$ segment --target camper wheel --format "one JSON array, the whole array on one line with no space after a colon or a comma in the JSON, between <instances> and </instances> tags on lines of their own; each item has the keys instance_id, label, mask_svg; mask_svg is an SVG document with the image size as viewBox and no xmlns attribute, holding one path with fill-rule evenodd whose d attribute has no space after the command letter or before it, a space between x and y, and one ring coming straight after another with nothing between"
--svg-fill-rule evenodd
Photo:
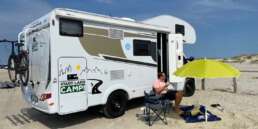
<instances>
[{"instance_id":1,"label":"camper wheel","mask_svg":"<svg viewBox=\"0 0 258 129\"><path fill-rule=\"evenodd\" d=\"M186 78L185 83L184 93L184 97L190 97L194 95L196 87L195 89L195 79L193 78Z\"/></svg>"},{"instance_id":2,"label":"camper wheel","mask_svg":"<svg viewBox=\"0 0 258 129\"><path fill-rule=\"evenodd\" d=\"M104 115L109 118L115 118L120 116L124 114L126 109L127 99L128 101L127 93L121 90L117 90L119 91L116 91L110 94L110 96L108 98L106 105L105 104L103 111L104 109Z\"/></svg>"}]
</instances>

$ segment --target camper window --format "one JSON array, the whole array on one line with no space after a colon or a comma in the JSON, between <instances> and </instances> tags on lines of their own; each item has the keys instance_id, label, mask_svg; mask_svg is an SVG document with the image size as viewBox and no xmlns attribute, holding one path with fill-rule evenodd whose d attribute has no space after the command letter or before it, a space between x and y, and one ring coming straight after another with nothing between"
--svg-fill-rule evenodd
<instances>
[{"instance_id":1,"label":"camper window","mask_svg":"<svg viewBox=\"0 0 258 129\"><path fill-rule=\"evenodd\" d=\"M184 25L182 25L176 24L175 27L175 33L178 34L182 34L184 37L185 33L185 29Z\"/></svg>"},{"instance_id":2,"label":"camper window","mask_svg":"<svg viewBox=\"0 0 258 129\"><path fill-rule=\"evenodd\" d=\"M133 50L134 56L152 56L152 57L155 61L156 57L156 43L154 42L152 42L148 40L139 40L135 39L134 41L133 39L134 52Z\"/></svg>"},{"instance_id":3,"label":"camper window","mask_svg":"<svg viewBox=\"0 0 258 129\"><path fill-rule=\"evenodd\" d=\"M66 36L70 36L81 37L83 36L83 22L78 20L74 20L70 19L60 18L60 35Z\"/></svg>"}]
</instances>

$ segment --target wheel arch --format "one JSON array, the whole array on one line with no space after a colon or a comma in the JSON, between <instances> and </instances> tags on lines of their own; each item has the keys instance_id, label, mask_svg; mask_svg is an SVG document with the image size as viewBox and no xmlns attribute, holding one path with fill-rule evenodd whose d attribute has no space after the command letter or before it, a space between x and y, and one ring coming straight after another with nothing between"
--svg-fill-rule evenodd
<instances>
[{"instance_id":1,"label":"wheel arch","mask_svg":"<svg viewBox=\"0 0 258 129\"><path fill-rule=\"evenodd\" d=\"M107 101L109 96L113 93L119 91L120 91L124 92L127 98L128 101L131 97L130 94L129 90L130 91L128 87L124 85L120 84L118 85L114 85L109 88L106 90L102 99L102 103L105 104L106 104Z\"/></svg>"}]
</instances>

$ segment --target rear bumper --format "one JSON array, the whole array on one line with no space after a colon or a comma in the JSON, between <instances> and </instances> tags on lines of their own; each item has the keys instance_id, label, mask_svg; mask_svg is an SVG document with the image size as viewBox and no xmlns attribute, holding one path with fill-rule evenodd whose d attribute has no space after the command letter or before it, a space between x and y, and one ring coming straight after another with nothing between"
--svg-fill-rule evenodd
<instances>
[{"instance_id":1,"label":"rear bumper","mask_svg":"<svg viewBox=\"0 0 258 129\"><path fill-rule=\"evenodd\" d=\"M44 109L40 107L33 105L32 106L33 108L41 112L48 114L57 114L57 112L52 110L52 111L48 109Z\"/></svg>"},{"instance_id":2,"label":"rear bumper","mask_svg":"<svg viewBox=\"0 0 258 129\"><path fill-rule=\"evenodd\" d=\"M45 108L41 107L43 106L33 105L32 106L33 108L41 112L48 114L53 114L64 115L80 112L88 110L86 109L88 108L84 109L71 112L59 112L58 110L54 110L54 107L47 106L49 107Z\"/></svg>"}]
</instances>

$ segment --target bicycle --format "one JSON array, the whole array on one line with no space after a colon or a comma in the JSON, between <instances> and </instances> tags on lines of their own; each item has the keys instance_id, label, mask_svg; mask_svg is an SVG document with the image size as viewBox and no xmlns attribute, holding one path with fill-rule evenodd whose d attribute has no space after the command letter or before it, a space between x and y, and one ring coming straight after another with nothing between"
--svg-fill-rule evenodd
<instances>
[{"instance_id":1,"label":"bicycle","mask_svg":"<svg viewBox=\"0 0 258 129\"><path fill-rule=\"evenodd\" d=\"M7 66L9 78L11 82L15 83L17 80L17 76L19 73L19 78L23 85L27 85L28 81L29 71L29 67L28 52L24 50L21 50L21 47L25 45L22 43L18 43L18 41L11 41L4 39L5 40L0 40L0 42L12 43L11 44L12 46L11 53L8 59L8 63ZM17 46L17 50L18 54L16 54L15 50L15 46Z\"/></svg>"}]
</instances>

